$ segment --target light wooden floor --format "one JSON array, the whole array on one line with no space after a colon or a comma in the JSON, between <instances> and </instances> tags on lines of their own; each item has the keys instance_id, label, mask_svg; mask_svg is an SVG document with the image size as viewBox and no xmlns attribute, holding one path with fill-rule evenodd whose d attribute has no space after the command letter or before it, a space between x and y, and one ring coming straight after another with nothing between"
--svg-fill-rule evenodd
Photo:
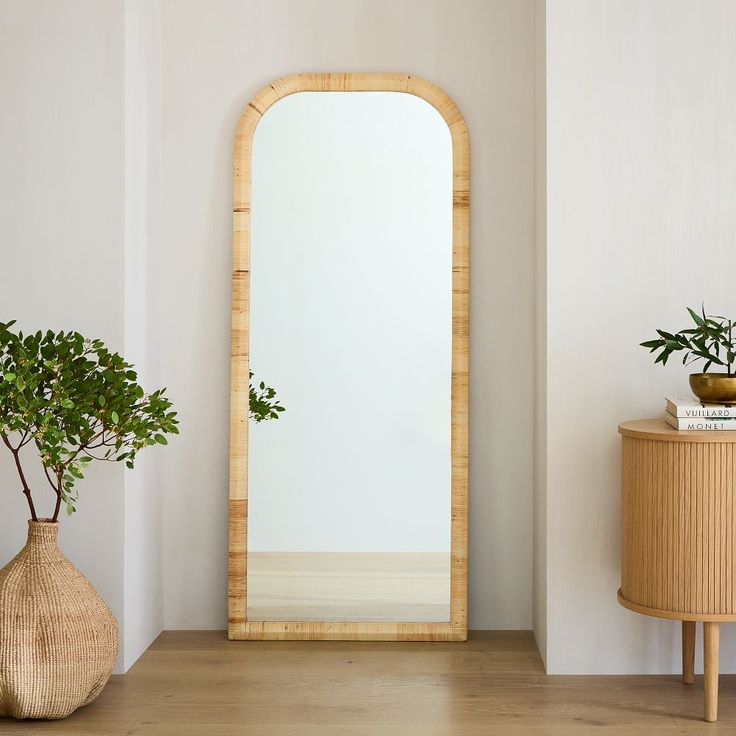
<instances>
[{"instance_id":1,"label":"light wooden floor","mask_svg":"<svg viewBox=\"0 0 736 736\"><path fill-rule=\"evenodd\" d=\"M97 702L60 722L18 722L0 719L1 736L56 734L79 736L533 736L674 736L678 734L736 734L736 676L721 676L720 722L708 725L702 721L702 676L690 687L682 686L676 677L545 677L531 634L524 632L477 632L465 643L228 642L222 632L165 632L125 677L114 677Z\"/></svg>"},{"instance_id":2,"label":"light wooden floor","mask_svg":"<svg viewBox=\"0 0 736 736\"><path fill-rule=\"evenodd\" d=\"M446 622L450 620L450 553L351 553L249 552L247 559L248 591L248 616L249 620L388 622Z\"/></svg>"}]
</instances>

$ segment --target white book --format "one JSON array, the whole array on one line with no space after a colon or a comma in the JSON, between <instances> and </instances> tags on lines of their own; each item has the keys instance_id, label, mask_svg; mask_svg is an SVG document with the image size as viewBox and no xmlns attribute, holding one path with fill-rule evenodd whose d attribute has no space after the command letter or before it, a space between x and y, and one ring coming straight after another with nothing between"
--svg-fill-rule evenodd
<instances>
[{"instance_id":1,"label":"white book","mask_svg":"<svg viewBox=\"0 0 736 736\"><path fill-rule=\"evenodd\" d=\"M730 406L715 404L704 404L693 398L666 398L666 410L675 417L694 418L702 417L705 418L736 418L736 406Z\"/></svg>"},{"instance_id":2,"label":"white book","mask_svg":"<svg viewBox=\"0 0 736 736\"><path fill-rule=\"evenodd\" d=\"M677 430L692 431L723 431L736 430L736 417L726 418L708 418L698 417L690 418L673 416L670 412L665 412L665 421Z\"/></svg>"}]
</instances>

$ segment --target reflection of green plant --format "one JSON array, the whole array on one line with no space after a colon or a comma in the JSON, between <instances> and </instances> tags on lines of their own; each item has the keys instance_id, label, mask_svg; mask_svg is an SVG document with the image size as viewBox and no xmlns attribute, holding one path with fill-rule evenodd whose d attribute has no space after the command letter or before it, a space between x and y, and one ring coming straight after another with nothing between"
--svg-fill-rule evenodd
<instances>
[{"instance_id":1,"label":"reflection of green plant","mask_svg":"<svg viewBox=\"0 0 736 736\"><path fill-rule=\"evenodd\" d=\"M278 400L273 400L276 394L275 390L271 387L267 387L262 380L256 389L252 383L250 384L249 399L249 408L250 418L257 422L272 419L278 419L281 412L285 411L285 407L281 406ZM253 377L252 370L249 375L252 380Z\"/></svg>"},{"instance_id":2,"label":"reflection of green plant","mask_svg":"<svg viewBox=\"0 0 736 736\"><path fill-rule=\"evenodd\" d=\"M100 340L89 339L76 332L38 332L27 336L11 331L13 321L0 324L0 439L11 452L34 522L38 518L20 456L23 447L33 441L39 454L47 480L57 497L52 521L57 521L62 502L69 514L73 513L78 496L74 488L76 481L84 478L84 471L93 460L124 461L132 470L139 449L156 444L167 444L166 433L178 434L176 414L163 388L147 395L137 381L137 373L120 355L109 351Z\"/></svg>"},{"instance_id":3,"label":"reflection of green plant","mask_svg":"<svg viewBox=\"0 0 736 736\"><path fill-rule=\"evenodd\" d=\"M659 338L641 343L643 347L649 348L651 353L660 350L654 364L661 362L664 366L672 352L685 351L682 361L684 366L700 360L706 361L702 372L707 372L711 365L726 366L728 375L734 375L733 365L736 357L736 340L733 333L736 323L724 317L706 315L703 306L700 315L688 307L688 311L696 326L674 334L658 329Z\"/></svg>"}]
</instances>

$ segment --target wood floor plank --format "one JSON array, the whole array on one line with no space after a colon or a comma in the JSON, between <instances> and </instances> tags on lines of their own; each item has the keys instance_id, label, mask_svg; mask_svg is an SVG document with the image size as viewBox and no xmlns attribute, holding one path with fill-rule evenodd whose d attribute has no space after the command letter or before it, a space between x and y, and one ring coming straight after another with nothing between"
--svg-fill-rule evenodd
<instances>
[{"instance_id":1,"label":"wood floor plank","mask_svg":"<svg viewBox=\"0 0 736 736\"><path fill-rule=\"evenodd\" d=\"M229 642L221 632L165 632L125 677L114 677L98 700L63 722L20 722L0 719L1 736L226 736L497 736L686 736L736 734L736 676L722 676L718 724L702 722L702 675L689 688L676 677L547 677L530 632L475 632L467 643L382 642Z\"/></svg>"},{"instance_id":2,"label":"wood floor plank","mask_svg":"<svg viewBox=\"0 0 736 736\"><path fill-rule=\"evenodd\" d=\"M484 726L447 725L419 726L408 725L377 728L373 725L346 728L339 726L263 726L248 727L247 732L240 726L207 725L185 726L150 723L137 725L127 736L377 736L568 736L587 736L592 733L590 724L582 721L563 728L547 725L533 728L523 724L509 724L495 729ZM671 727L664 729L655 729L639 727L625 731L630 736L678 736L678 732ZM613 735L613 731L597 727L594 733Z\"/></svg>"},{"instance_id":3,"label":"wood floor plank","mask_svg":"<svg viewBox=\"0 0 736 736\"><path fill-rule=\"evenodd\" d=\"M15 721L11 719L0 719L0 733L4 736L52 736L56 734L64 734L64 736L127 736L136 725L135 718L117 720L109 722L99 721L83 721L73 717L64 721L45 721L31 720Z\"/></svg>"}]
</instances>

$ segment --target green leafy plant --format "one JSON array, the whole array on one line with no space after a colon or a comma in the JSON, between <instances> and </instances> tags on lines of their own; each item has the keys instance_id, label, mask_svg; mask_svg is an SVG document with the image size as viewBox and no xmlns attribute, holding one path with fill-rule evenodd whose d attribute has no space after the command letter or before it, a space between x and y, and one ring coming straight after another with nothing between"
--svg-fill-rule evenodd
<instances>
[{"instance_id":1,"label":"green leafy plant","mask_svg":"<svg viewBox=\"0 0 736 736\"><path fill-rule=\"evenodd\" d=\"M250 379L249 396L249 417L258 423L262 421L272 419L278 419L280 413L285 411L285 407L281 406L278 400L274 400L276 395L275 389L267 386L262 380L257 388L255 388L252 380L254 373L251 371L249 375Z\"/></svg>"},{"instance_id":2,"label":"green leafy plant","mask_svg":"<svg viewBox=\"0 0 736 736\"><path fill-rule=\"evenodd\" d=\"M736 356L736 341L734 337L734 321L724 317L707 315L703 306L700 314L688 307L688 311L695 325L673 334L657 328L658 338L639 343L653 353L659 351L655 363L666 364L671 354L675 352L683 352L682 364L687 365L699 361L705 361L702 372L707 372L712 365L725 367L729 376L734 375L734 364Z\"/></svg>"},{"instance_id":3,"label":"green leafy plant","mask_svg":"<svg viewBox=\"0 0 736 736\"><path fill-rule=\"evenodd\" d=\"M33 520L39 520L22 461L22 450L33 442L39 455L46 478L56 498L52 521L57 521L62 503L71 515L78 499L75 483L84 478L85 469L94 461L123 462L132 469L139 451L148 446L167 443L166 434L178 434L176 413L163 388L147 394L138 383L135 369L118 354L108 350L100 340L86 338L77 332L38 332L28 335L10 330L15 321L0 324L0 438L11 453Z\"/></svg>"}]
</instances>

